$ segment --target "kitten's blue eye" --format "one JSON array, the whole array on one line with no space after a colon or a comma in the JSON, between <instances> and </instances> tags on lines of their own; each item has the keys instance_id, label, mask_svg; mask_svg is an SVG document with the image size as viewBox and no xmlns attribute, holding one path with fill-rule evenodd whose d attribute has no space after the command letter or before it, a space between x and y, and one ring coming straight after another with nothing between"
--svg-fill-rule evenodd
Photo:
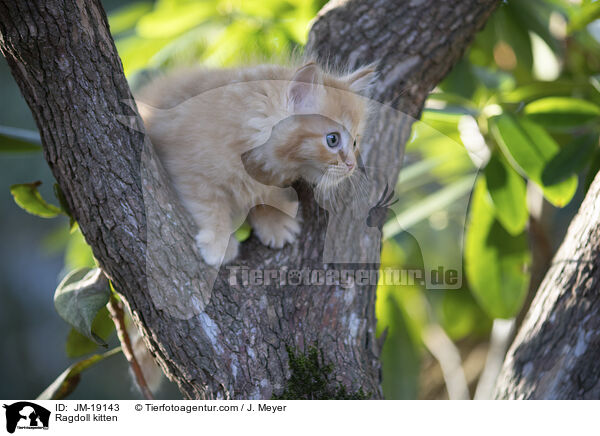
<instances>
[{"instance_id":1,"label":"kitten's blue eye","mask_svg":"<svg viewBox=\"0 0 600 436\"><path fill-rule=\"evenodd\" d=\"M334 148L338 146L340 142L340 137L339 133L335 132L333 132L326 135L326 140L327 144L330 148Z\"/></svg>"}]
</instances>

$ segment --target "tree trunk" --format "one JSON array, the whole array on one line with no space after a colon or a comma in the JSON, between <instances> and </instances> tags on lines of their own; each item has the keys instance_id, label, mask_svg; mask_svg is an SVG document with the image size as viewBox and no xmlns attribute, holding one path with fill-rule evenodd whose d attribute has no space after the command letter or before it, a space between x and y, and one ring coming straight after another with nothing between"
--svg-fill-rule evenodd
<instances>
[{"instance_id":1,"label":"tree trunk","mask_svg":"<svg viewBox=\"0 0 600 436\"><path fill-rule=\"evenodd\" d=\"M508 353L496 385L495 398L512 399L600 399L600 202L600 175L590 187L577 215L571 223L562 245L557 252L533 301L530 309Z\"/></svg>"},{"instance_id":2,"label":"tree trunk","mask_svg":"<svg viewBox=\"0 0 600 436\"><path fill-rule=\"evenodd\" d=\"M147 143L99 0L33 0L26 2L0 1L0 47L34 115L42 137L45 156L89 245L103 270L125 298L149 346L169 378L176 381L184 395L190 398L269 398L284 391L290 373L287 346L303 349L315 344L332 367L331 384L355 393L361 388L371 398L381 398L379 348L375 336L375 282L345 286L339 283L289 285L285 286L244 283L242 271L318 269L332 271L377 268L383 215L369 228L345 208L331 216L327 233L327 213L313 201L310 187L297 184L303 218L302 239L278 252L265 248L253 237L243 243L236 270L221 268L217 276L202 261L193 243L194 226L173 195L162 167ZM350 0L328 5L314 24L309 37L308 52L335 65L354 67L377 60L380 73L373 96L380 104L363 145L362 155L369 178L367 200L374 206L387 184L395 185L413 118L418 117L428 92L445 76L496 6L499 0ZM330 241L333 257L341 253L345 263L325 263L321 255Z\"/></svg>"}]
</instances>

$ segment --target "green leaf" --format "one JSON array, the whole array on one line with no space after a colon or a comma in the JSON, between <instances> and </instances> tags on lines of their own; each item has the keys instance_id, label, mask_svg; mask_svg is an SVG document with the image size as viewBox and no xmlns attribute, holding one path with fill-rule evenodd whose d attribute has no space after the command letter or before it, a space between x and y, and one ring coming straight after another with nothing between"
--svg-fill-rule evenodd
<instances>
[{"instance_id":1,"label":"green leaf","mask_svg":"<svg viewBox=\"0 0 600 436\"><path fill-rule=\"evenodd\" d=\"M578 137L563 147L547 164L542 173L542 180L545 185L552 185L563 181L577 175L590 161L594 153L598 146L598 134L591 134Z\"/></svg>"},{"instance_id":2,"label":"green leaf","mask_svg":"<svg viewBox=\"0 0 600 436\"><path fill-rule=\"evenodd\" d=\"M204 62L210 65L216 65L220 64L227 65L232 65L239 61L240 53L247 57L253 51L257 50L256 38L261 28L260 24L252 20L245 19L241 19L236 21L224 28L219 37L213 39L207 46L206 51L203 56Z\"/></svg>"},{"instance_id":3,"label":"green leaf","mask_svg":"<svg viewBox=\"0 0 600 436\"><path fill-rule=\"evenodd\" d=\"M177 7L172 7L164 3L160 4L151 12L146 14L137 22L136 27L137 34L142 37L147 39L164 38L173 38L209 19L217 17L216 2L211 0L200 2L188 2L179 4Z\"/></svg>"},{"instance_id":4,"label":"green leaf","mask_svg":"<svg viewBox=\"0 0 600 436\"><path fill-rule=\"evenodd\" d=\"M532 102L525 106L524 113L533 121L549 128L568 128L577 127L592 121L600 121L600 107L590 102L579 99L567 97L547 97Z\"/></svg>"},{"instance_id":5,"label":"green leaf","mask_svg":"<svg viewBox=\"0 0 600 436\"><path fill-rule=\"evenodd\" d=\"M137 21L152 9L152 2L137 2L120 8L111 13L108 18L109 20L110 30L113 35L132 29L136 25Z\"/></svg>"},{"instance_id":6,"label":"green leaf","mask_svg":"<svg viewBox=\"0 0 600 436\"><path fill-rule=\"evenodd\" d=\"M523 232L528 220L528 211L526 201L526 188L525 183L521 176L510 167L501 154L496 152L491 157L484 171L487 187L495 208L497 218L508 232L512 235L517 235Z\"/></svg>"},{"instance_id":7,"label":"green leaf","mask_svg":"<svg viewBox=\"0 0 600 436\"><path fill-rule=\"evenodd\" d=\"M539 81L521 85L514 89L504 93L500 96L503 102L512 103L527 103L544 97L569 96L575 91L580 92L586 92L591 88L590 84L586 82L579 82L572 80L559 79L554 81L548 82Z\"/></svg>"},{"instance_id":8,"label":"green leaf","mask_svg":"<svg viewBox=\"0 0 600 436\"><path fill-rule=\"evenodd\" d=\"M71 216L71 213L65 197L63 192L60 187L56 182L54 185L54 192L55 196L59 202L61 210L68 216Z\"/></svg>"},{"instance_id":9,"label":"green leaf","mask_svg":"<svg viewBox=\"0 0 600 436\"><path fill-rule=\"evenodd\" d=\"M247 222L244 222L236 231L234 234L235 238L240 242L247 240L250 236L252 230L250 226Z\"/></svg>"},{"instance_id":10,"label":"green leaf","mask_svg":"<svg viewBox=\"0 0 600 436\"><path fill-rule=\"evenodd\" d=\"M73 217L67 202L64 194L59 185L56 182L54 185L54 192L55 196L59 202L62 213L69 217L70 225L70 231L73 232L77 226L77 222Z\"/></svg>"},{"instance_id":11,"label":"green leaf","mask_svg":"<svg viewBox=\"0 0 600 436\"><path fill-rule=\"evenodd\" d=\"M5 126L0 126L0 152L5 153L39 152L42 150L40 137L37 132L33 131Z\"/></svg>"},{"instance_id":12,"label":"green leaf","mask_svg":"<svg viewBox=\"0 0 600 436\"><path fill-rule=\"evenodd\" d=\"M570 34L574 32L582 29L588 25L588 24L597 19L600 18L600 3L596 1L596 2L589 3L579 8L574 9L574 12L571 16L568 25L568 33Z\"/></svg>"},{"instance_id":13,"label":"green leaf","mask_svg":"<svg viewBox=\"0 0 600 436\"><path fill-rule=\"evenodd\" d=\"M409 333L404 313L397 307L397 303L391 298L386 303L386 309L394 323L386 337L381 354L383 379L382 388L386 399L404 399L413 400L417 398L419 391L419 374L422 357L422 352L419 344L415 342Z\"/></svg>"},{"instance_id":14,"label":"green leaf","mask_svg":"<svg viewBox=\"0 0 600 436\"><path fill-rule=\"evenodd\" d=\"M513 16L521 28L531 31L540 36L553 51L559 51L561 47L559 42L550 30L550 17L553 8L544 1L534 1L528 0L524 1L511 2L511 6L513 10Z\"/></svg>"},{"instance_id":15,"label":"green leaf","mask_svg":"<svg viewBox=\"0 0 600 436\"><path fill-rule=\"evenodd\" d=\"M530 263L530 256L527 239L525 233L515 236L508 233L495 217L493 206L488 196L484 178L479 178L471 202L468 226L466 231L465 252L465 268L470 289L482 308L493 318L513 318L519 311L526 296L529 279L529 275L526 271Z\"/></svg>"},{"instance_id":16,"label":"green leaf","mask_svg":"<svg viewBox=\"0 0 600 436\"><path fill-rule=\"evenodd\" d=\"M259 2L240 2L239 5L240 11L248 15L270 19L274 19L290 12L299 12L294 10L295 6L292 2L277 0L263 0Z\"/></svg>"},{"instance_id":17,"label":"green leaf","mask_svg":"<svg viewBox=\"0 0 600 436\"><path fill-rule=\"evenodd\" d=\"M64 259L65 266L68 270L72 270L82 268L95 268L97 264L94 258L91 248L85 240L78 226L76 226L74 231L72 231L67 243Z\"/></svg>"},{"instance_id":18,"label":"green leaf","mask_svg":"<svg viewBox=\"0 0 600 436\"><path fill-rule=\"evenodd\" d=\"M429 217L433 212L443 209L467 194L472 189L473 179L473 175L467 175L435 192L413 205L405 209L405 205L401 207L406 210L401 211L398 205L392 207L396 216L385 224L383 228L383 239L386 240L408 229L423 220Z\"/></svg>"},{"instance_id":19,"label":"green leaf","mask_svg":"<svg viewBox=\"0 0 600 436\"><path fill-rule=\"evenodd\" d=\"M503 92L507 92L510 90L514 89L515 83L515 78L510 73L503 71L488 68L473 66L473 72L477 80L478 80L486 87L491 90Z\"/></svg>"},{"instance_id":20,"label":"green leaf","mask_svg":"<svg viewBox=\"0 0 600 436\"><path fill-rule=\"evenodd\" d=\"M71 272L61 281L56 290L54 298L55 307L59 315L81 334L101 345L107 346L104 340L93 331L92 324L98 313L109 302L110 292L108 281L100 269L83 268Z\"/></svg>"},{"instance_id":21,"label":"green leaf","mask_svg":"<svg viewBox=\"0 0 600 436\"><path fill-rule=\"evenodd\" d=\"M46 202L41 196L37 189L42 184L41 180L36 182L23 184L15 184L10 187L10 191L13 196L16 203L23 209L31 214L45 218L52 218L61 214L61 209L54 205Z\"/></svg>"},{"instance_id":22,"label":"green leaf","mask_svg":"<svg viewBox=\"0 0 600 436\"><path fill-rule=\"evenodd\" d=\"M452 69L441 84L440 83L441 88L452 96L456 96L463 99L462 102L456 99L449 101L456 103L462 104L467 107L473 105L471 98L475 92L477 85L477 83L473 74L471 65L467 59L461 59ZM437 94L431 94L429 98L439 99L444 97Z\"/></svg>"},{"instance_id":23,"label":"green leaf","mask_svg":"<svg viewBox=\"0 0 600 436\"><path fill-rule=\"evenodd\" d=\"M80 333L72 327L68 334L67 339L65 345L65 349L67 357L72 358L78 358L91 353L97 350L99 346L97 343L89 339L85 336Z\"/></svg>"},{"instance_id":24,"label":"green leaf","mask_svg":"<svg viewBox=\"0 0 600 436\"><path fill-rule=\"evenodd\" d=\"M585 176L585 181L584 183L585 191L586 193L598 173L600 172L600 149L596 149L594 154L591 159L587 172Z\"/></svg>"},{"instance_id":25,"label":"green leaf","mask_svg":"<svg viewBox=\"0 0 600 436\"><path fill-rule=\"evenodd\" d=\"M516 63L515 67L519 74L529 75L533 64L533 57L531 40L527 29L521 26L519 22L514 18L517 12L513 9L512 2L501 6L496 12L491 22L495 27L498 42L504 42L510 46L513 50Z\"/></svg>"},{"instance_id":26,"label":"green leaf","mask_svg":"<svg viewBox=\"0 0 600 436\"><path fill-rule=\"evenodd\" d=\"M66 343L66 353L69 358L76 358L95 351L98 347L98 344L80 333L76 329L72 328L68 335ZM106 307L103 307L98 313L92 324L92 331L106 342L108 340L115 329L115 326Z\"/></svg>"},{"instance_id":27,"label":"green leaf","mask_svg":"<svg viewBox=\"0 0 600 436\"><path fill-rule=\"evenodd\" d=\"M457 290L445 291L441 303L437 308L440 323L450 338L455 341L474 336L482 338L488 336L492 326L491 320L475 300L472 294L466 289L459 289Z\"/></svg>"},{"instance_id":28,"label":"green leaf","mask_svg":"<svg viewBox=\"0 0 600 436\"><path fill-rule=\"evenodd\" d=\"M493 55L493 48L497 40L494 27L488 23L478 34L469 51L468 58L472 65L484 66L492 64L494 62ZM494 15L491 16L490 21L495 19Z\"/></svg>"},{"instance_id":29,"label":"green leaf","mask_svg":"<svg viewBox=\"0 0 600 436\"><path fill-rule=\"evenodd\" d=\"M158 38L146 39L136 34L120 38L115 41L116 46L123 63L124 71L127 77L136 72L137 70L151 66L151 59L166 45L173 40L170 38Z\"/></svg>"},{"instance_id":30,"label":"green leaf","mask_svg":"<svg viewBox=\"0 0 600 436\"><path fill-rule=\"evenodd\" d=\"M76 387L79 383L81 378L81 373L103 360L121 352L121 347L117 347L102 354L97 354L75 363L69 367L36 398L39 400L56 400L63 399L73 392Z\"/></svg>"},{"instance_id":31,"label":"green leaf","mask_svg":"<svg viewBox=\"0 0 600 436\"><path fill-rule=\"evenodd\" d=\"M182 34L172 39L153 56L150 62L153 67L157 68L159 72L185 65L195 65L202 57L206 49L208 42L219 36L223 31L225 27L223 24L211 21L198 25L193 29Z\"/></svg>"},{"instance_id":32,"label":"green leaf","mask_svg":"<svg viewBox=\"0 0 600 436\"><path fill-rule=\"evenodd\" d=\"M376 312L377 316L377 332L379 336L386 330L387 334L382 351L382 370L384 381L382 386L386 398L393 399L415 399L418 394L418 377L420 364L422 356L421 345L421 339L427 320L427 301L423 292L418 286L406 285L397 285L385 283L382 273L377 290ZM382 245L381 270L389 268L398 268L404 262L405 258L402 247L393 240L388 240Z\"/></svg>"},{"instance_id":33,"label":"green leaf","mask_svg":"<svg viewBox=\"0 0 600 436\"><path fill-rule=\"evenodd\" d=\"M490 119L492 134L500 146L503 152L513 166L542 188L544 195L550 202L559 207L563 207L572 199L577 187L577 178L573 176L559 183L548 185L544 184L542 177L543 170L555 155L559 153L560 147L548 133L542 127L525 118L518 119L506 113Z\"/></svg>"}]
</instances>

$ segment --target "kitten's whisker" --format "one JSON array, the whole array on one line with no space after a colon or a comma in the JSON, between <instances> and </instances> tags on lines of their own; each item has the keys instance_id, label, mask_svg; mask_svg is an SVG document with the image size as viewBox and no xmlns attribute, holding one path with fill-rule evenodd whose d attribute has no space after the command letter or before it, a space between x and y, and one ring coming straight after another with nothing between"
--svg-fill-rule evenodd
<instances>
[{"instance_id":1,"label":"kitten's whisker","mask_svg":"<svg viewBox=\"0 0 600 436\"><path fill-rule=\"evenodd\" d=\"M369 194L368 183L367 179L363 176L362 175L358 178L357 183L358 184L362 194L366 196L370 195Z\"/></svg>"},{"instance_id":2,"label":"kitten's whisker","mask_svg":"<svg viewBox=\"0 0 600 436\"><path fill-rule=\"evenodd\" d=\"M328 184L329 197L328 195L330 207L332 212L336 211L336 205L335 198L336 194L335 185L333 178L333 174L335 170L332 170L329 174L329 180L328 178L329 186Z\"/></svg>"},{"instance_id":3,"label":"kitten's whisker","mask_svg":"<svg viewBox=\"0 0 600 436\"><path fill-rule=\"evenodd\" d=\"M357 193L358 198L364 199L360 201L363 201L370 202L370 200L369 200L371 196L369 190L369 185L367 179L361 175L356 182L358 189L358 195Z\"/></svg>"},{"instance_id":4,"label":"kitten's whisker","mask_svg":"<svg viewBox=\"0 0 600 436\"><path fill-rule=\"evenodd\" d=\"M357 196L365 195L367 193L366 188L366 182L363 177L362 174L354 173L350 178L351 186L354 194Z\"/></svg>"}]
</instances>

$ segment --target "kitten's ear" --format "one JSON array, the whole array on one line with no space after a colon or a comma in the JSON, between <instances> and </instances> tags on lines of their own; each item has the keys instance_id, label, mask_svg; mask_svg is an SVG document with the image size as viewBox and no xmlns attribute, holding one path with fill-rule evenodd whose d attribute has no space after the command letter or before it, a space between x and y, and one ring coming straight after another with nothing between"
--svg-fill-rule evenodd
<instances>
[{"instance_id":1,"label":"kitten's ear","mask_svg":"<svg viewBox=\"0 0 600 436\"><path fill-rule=\"evenodd\" d=\"M306 112L314 109L317 107L319 76L319 70L316 63L312 62L303 66L296 71L288 87L288 102L290 110L295 113L302 112Z\"/></svg>"},{"instance_id":2,"label":"kitten's ear","mask_svg":"<svg viewBox=\"0 0 600 436\"><path fill-rule=\"evenodd\" d=\"M360 68L352 73L348 75L343 78L348 84L350 89L355 92L361 92L369 88L373 83L377 76L375 64L370 64Z\"/></svg>"}]
</instances>

